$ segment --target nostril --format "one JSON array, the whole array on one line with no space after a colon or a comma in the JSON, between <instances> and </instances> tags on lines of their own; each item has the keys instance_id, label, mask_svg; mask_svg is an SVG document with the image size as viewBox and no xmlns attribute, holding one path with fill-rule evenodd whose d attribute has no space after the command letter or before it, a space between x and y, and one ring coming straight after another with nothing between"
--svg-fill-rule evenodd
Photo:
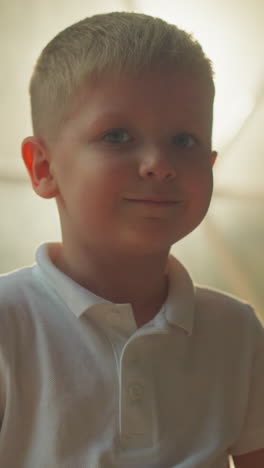
<instances>
[{"instance_id":1,"label":"nostril","mask_svg":"<svg viewBox=\"0 0 264 468\"><path fill-rule=\"evenodd\" d=\"M172 179L174 176L173 171L163 172L164 171L148 171L145 173L145 177L151 178L164 179L169 180L167 179Z\"/></svg>"}]
</instances>

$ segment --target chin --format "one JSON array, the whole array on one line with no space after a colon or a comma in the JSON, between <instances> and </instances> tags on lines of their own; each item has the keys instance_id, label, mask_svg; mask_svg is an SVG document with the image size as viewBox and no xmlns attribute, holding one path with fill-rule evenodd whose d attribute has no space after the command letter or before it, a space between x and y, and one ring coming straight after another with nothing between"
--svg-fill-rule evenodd
<instances>
[{"instance_id":1,"label":"chin","mask_svg":"<svg viewBox=\"0 0 264 468\"><path fill-rule=\"evenodd\" d=\"M157 235L157 233L153 232L152 235L146 236L131 236L130 239L127 239L127 242L122 242L123 245L126 244L126 247L130 253L134 253L136 255L142 254L143 255L151 255L168 253L174 243L178 241L182 237L176 236L165 236Z\"/></svg>"}]
</instances>

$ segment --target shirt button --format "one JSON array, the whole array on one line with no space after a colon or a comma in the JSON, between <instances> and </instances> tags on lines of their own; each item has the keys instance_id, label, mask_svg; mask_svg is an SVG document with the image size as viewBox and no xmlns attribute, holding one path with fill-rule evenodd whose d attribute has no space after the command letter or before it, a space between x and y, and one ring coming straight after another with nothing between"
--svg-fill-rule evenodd
<instances>
[{"instance_id":1,"label":"shirt button","mask_svg":"<svg viewBox=\"0 0 264 468\"><path fill-rule=\"evenodd\" d=\"M137 401L141 400L144 394L144 387L140 384L133 384L129 386L128 391L129 396L130 400L134 402Z\"/></svg>"}]
</instances>

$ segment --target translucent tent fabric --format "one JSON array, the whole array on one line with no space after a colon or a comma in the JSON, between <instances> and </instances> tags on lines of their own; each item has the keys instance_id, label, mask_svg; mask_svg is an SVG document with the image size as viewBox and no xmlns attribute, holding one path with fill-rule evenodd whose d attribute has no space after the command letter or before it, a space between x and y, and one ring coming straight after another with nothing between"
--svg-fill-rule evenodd
<instances>
[{"instance_id":1,"label":"translucent tent fabric","mask_svg":"<svg viewBox=\"0 0 264 468\"><path fill-rule=\"evenodd\" d=\"M73 6L60 0L41 2L37 0L1 0L0 11L1 100L0 118L1 132L0 178L1 235L0 250L0 273L33 263L36 247L43 241L60 239L59 225L54 202L40 199L33 193L20 157L20 143L24 137L31 134L28 85L33 65L42 48L59 30L86 16L112 10L134 10L159 16L194 33L212 59L215 67L217 92L215 110L214 149L218 150L219 157L215 167L215 192L210 210L205 220L199 228L172 248L172 252L189 268L196 282L225 290L253 303L259 314L264 316L263 267L263 252L262 241L264 237L263 205L264 199L263 175L264 165L263 127L264 117L264 56L262 48L264 37L262 22L264 15L264 5L262 0L240 1L215 0L161 2L135 1L96 1L76 0Z\"/></svg>"}]
</instances>

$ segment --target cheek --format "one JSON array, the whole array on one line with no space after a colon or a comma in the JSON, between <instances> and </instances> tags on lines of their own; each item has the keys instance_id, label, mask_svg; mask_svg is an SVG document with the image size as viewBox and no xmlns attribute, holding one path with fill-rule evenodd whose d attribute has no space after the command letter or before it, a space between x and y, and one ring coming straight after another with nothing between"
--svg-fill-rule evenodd
<instances>
[{"instance_id":1,"label":"cheek","mask_svg":"<svg viewBox=\"0 0 264 468\"><path fill-rule=\"evenodd\" d=\"M206 160L201 160L200 163L193 167L193 170L191 174L192 183L191 184L196 190L207 193L207 192L212 190L213 180L213 175L212 166L208 159L204 159Z\"/></svg>"},{"instance_id":2,"label":"cheek","mask_svg":"<svg viewBox=\"0 0 264 468\"><path fill-rule=\"evenodd\" d=\"M188 188L189 196L192 203L193 207L195 207L197 211L202 211L207 210L208 206L209 206L212 194L213 186L213 176L211 166L205 164L204 167L200 167L199 170L194 171L189 181Z\"/></svg>"},{"instance_id":3,"label":"cheek","mask_svg":"<svg viewBox=\"0 0 264 468\"><path fill-rule=\"evenodd\" d=\"M112 170L112 168L104 168L104 170L93 170L84 172L80 181L76 184L74 198L76 203L82 211L84 211L89 216L96 217L97 219L111 213L118 208L126 185L125 179L121 172L116 170Z\"/></svg>"}]
</instances>

